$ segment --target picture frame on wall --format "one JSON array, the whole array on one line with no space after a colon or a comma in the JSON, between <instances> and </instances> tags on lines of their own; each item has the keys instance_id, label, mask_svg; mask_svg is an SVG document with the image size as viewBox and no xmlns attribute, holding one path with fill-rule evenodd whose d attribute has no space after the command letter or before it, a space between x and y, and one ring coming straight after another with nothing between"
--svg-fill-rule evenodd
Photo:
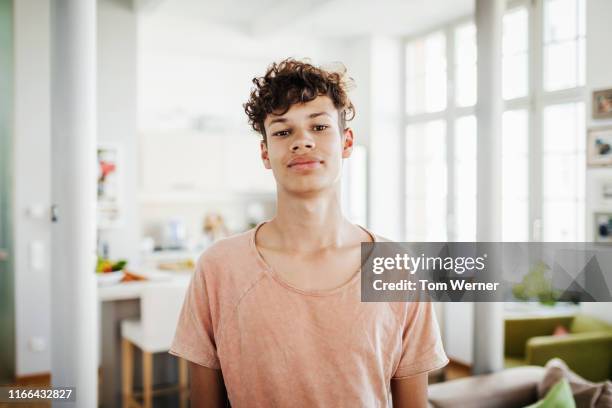
<instances>
[{"instance_id":1,"label":"picture frame on wall","mask_svg":"<svg viewBox=\"0 0 612 408\"><path fill-rule=\"evenodd\" d=\"M612 244L612 212L596 212L594 215L594 242L599 243L605 243Z\"/></svg>"},{"instance_id":2,"label":"picture frame on wall","mask_svg":"<svg viewBox=\"0 0 612 408\"><path fill-rule=\"evenodd\" d=\"M612 87L611 89L601 90L593 92L592 107L592 115L593 119L607 119L612 118Z\"/></svg>"},{"instance_id":3,"label":"picture frame on wall","mask_svg":"<svg viewBox=\"0 0 612 408\"><path fill-rule=\"evenodd\" d=\"M612 126L608 127L594 128L588 130L587 139L587 166L592 167L599 167L612 166Z\"/></svg>"},{"instance_id":4,"label":"picture frame on wall","mask_svg":"<svg viewBox=\"0 0 612 408\"><path fill-rule=\"evenodd\" d=\"M123 181L122 150L118 144L100 144L97 148L97 221L99 229L119 228L123 224L122 185Z\"/></svg>"}]
</instances>

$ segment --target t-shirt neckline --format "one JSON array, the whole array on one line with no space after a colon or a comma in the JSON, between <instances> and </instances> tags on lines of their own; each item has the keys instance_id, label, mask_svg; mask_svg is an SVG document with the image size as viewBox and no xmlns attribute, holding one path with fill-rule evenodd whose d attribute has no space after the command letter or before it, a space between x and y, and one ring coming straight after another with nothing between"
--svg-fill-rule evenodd
<instances>
[{"instance_id":1,"label":"t-shirt neckline","mask_svg":"<svg viewBox=\"0 0 612 408\"><path fill-rule=\"evenodd\" d=\"M291 284L278 275L271 266L267 263L258 249L255 240L257 231L268 221L262 221L254 227L251 231L249 239L250 243L250 247L253 252L258 262L265 272L265 273L282 286L291 291L304 295L321 297L335 294L351 286L358 281L360 277L362 264L358 270L352 275L350 279L339 286L330 289L314 290L307 290L299 288ZM377 242L376 235L364 227L358 224L355 224L371 237L373 243Z\"/></svg>"}]
</instances>

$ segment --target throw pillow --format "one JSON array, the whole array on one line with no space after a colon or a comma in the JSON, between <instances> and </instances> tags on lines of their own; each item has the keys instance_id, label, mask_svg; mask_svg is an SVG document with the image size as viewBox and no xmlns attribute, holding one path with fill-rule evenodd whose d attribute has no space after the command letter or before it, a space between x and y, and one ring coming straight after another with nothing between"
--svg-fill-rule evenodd
<instances>
[{"instance_id":1,"label":"throw pillow","mask_svg":"<svg viewBox=\"0 0 612 408\"><path fill-rule=\"evenodd\" d=\"M562 325L559 325L555 327L553 334L553 336L563 336L569 334L569 330L566 327Z\"/></svg>"},{"instance_id":2,"label":"throw pillow","mask_svg":"<svg viewBox=\"0 0 612 408\"><path fill-rule=\"evenodd\" d=\"M566 379L562 378L558 383L554 385L546 395L546 397L534 404L530 405L525 408L576 408L569 383Z\"/></svg>"},{"instance_id":3,"label":"throw pillow","mask_svg":"<svg viewBox=\"0 0 612 408\"><path fill-rule=\"evenodd\" d=\"M546 369L544 377L538 385L538 397L541 398L548 393L550 389L562 379L566 379L570 386L577 408L597 408L596 404L602 392L604 384L597 384L584 379L570 370L563 360L555 358L547 362L545 369Z\"/></svg>"}]
</instances>

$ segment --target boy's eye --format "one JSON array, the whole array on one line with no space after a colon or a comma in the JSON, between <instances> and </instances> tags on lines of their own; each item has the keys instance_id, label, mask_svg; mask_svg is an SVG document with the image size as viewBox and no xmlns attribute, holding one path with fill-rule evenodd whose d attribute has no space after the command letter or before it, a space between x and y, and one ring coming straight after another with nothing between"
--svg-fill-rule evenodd
<instances>
[{"instance_id":1,"label":"boy's eye","mask_svg":"<svg viewBox=\"0 0 612 408\"><path fill-rule=\"evenodd\" d=\"M289 130L280 130L282 131L274 132L273 135L276 136L285 136L289 135Z\"/></svg>"},{"instance_id":2,"label":"boy's eye","mask_svg":"<svg viewBox=\"0 0 612 408\"><path fill-rule=\"evenodd\" d=\"M315 125L314 128L314 130L318 131L322 131L327 129L328 128L330 127L327 125Z\"/></svg>"}]
</instances>

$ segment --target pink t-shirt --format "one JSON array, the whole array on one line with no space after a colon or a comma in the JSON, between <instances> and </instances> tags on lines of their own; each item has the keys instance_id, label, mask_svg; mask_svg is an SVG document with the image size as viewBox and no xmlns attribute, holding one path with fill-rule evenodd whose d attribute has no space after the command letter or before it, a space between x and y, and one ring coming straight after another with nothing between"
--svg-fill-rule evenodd
<instances>
[{"instance_id":1,"label":"pink t-shirt","mask_svg":"<svg viewBox=\"0 0 612 408\"><path fill-rule=\"evenodd\" d=\"M297 406L320 407L388 407L392 405L390 382L392 378L408 377L443 367L448 361L443 350L432 303L361 303L360 298L360 272L356 273L349 282L335 289L323 291L304 291L290 285L275 274L260 255L255 246L255 229L220 241L204 252L198 261L183 307L170 353L200 365L221 370L232 407L293 407Z\"/></svg>"}]
</instances>

